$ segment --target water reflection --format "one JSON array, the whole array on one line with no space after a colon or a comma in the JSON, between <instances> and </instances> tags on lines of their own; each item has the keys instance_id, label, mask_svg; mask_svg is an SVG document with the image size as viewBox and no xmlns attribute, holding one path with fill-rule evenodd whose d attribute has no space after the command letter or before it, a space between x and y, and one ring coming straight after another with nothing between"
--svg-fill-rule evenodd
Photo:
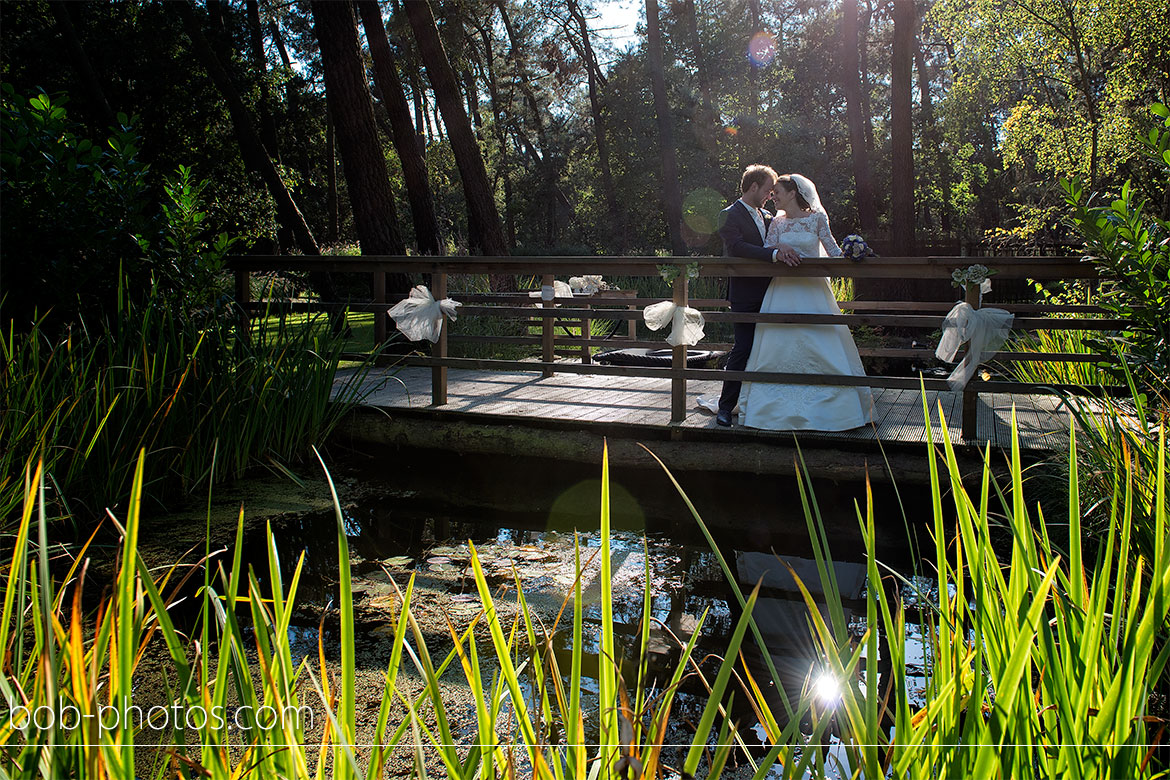
<instances>
[{"instance_id":1,"label":"water reflection","mask_svg":"<svg viewBox=\"0 0 1170 780\"><path fill-rule=\"evenodd\" d=\"M514 577L519 577L527 602L549 631L564 607L552 644L563 670L569 668L572 604L566 602L575 582L574 549L579 542L583 566L598 549L599 481L583 474L589 467L525 461L485 464L462 458L456 465L393 468L395 483L378 498L347 504L344 514L361 620L387 623L368 627L368 636L389 636L396 603L390 578L402 585L413 572L418 597L463 625L480 610L471 572L469 541L474 545L489 584L502 601L514 600ZM651 696L674 675L682 644L699 630L695 659L722 654L741 611L717 559L673 489L660 473L617 476L611 487L615 530L611 534L613 611L622 676L631 687L636 677L636 661L645 655ZM691 474L677 476L712 528L733 577L746 594L759 582L762 588L754 613L769 657L749 638L743 645L744 660L782 726L784 709L768 666L773 666L790 698L812 685L825 697L833 697L810 628L809 612L796 581L800 579L828 622L821 582L793 482L755 475ZM820 504L834 558L833 571L841 593L845 619L855 638L865 633L866 566L852 502L864 492L864 486L824 485ZM336 598L336 525L332 511L274 522L274 537L283 567L290 571L303 552L305 565L298 601L320 607ZM600 658L600 557L587 564L582 575L584 694L595 697ZM910 696L922 695L930 663L921 648L921 626L907 625ZM882 560L911 577L910 561L900 522L880 540ZM697 678L690 678L677 705L679 717L701 710L703 689ZM639 631L648 574L652 626L643 648ZM246 559L262 563L266 534L249 537ZM756 722L745 695L736 695L736 714L745 725ZM871 670L883 675L883 658L863 660L862 686Z\"/></svg>"}]
</instances>

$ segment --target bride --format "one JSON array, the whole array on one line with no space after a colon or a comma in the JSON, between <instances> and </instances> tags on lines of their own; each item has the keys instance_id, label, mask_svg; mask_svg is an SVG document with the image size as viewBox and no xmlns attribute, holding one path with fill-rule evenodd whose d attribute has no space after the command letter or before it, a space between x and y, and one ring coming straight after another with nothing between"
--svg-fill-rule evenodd
<instances>
[{"instance_id":1,"label":"bride","mask_svg":"<svg viewBox=\"0 0 1170 780\"><path fill-rule=\"evenodd\" d=\"M762 429L840 431L862 426L871 420L872 396L869 387L833 385L798 385L756 382L743 384L743 425ZM847 327L843 325L761 324L757 327L746 371L865 376L857 348ZM803 257L841 256L841 251L830 232L828 218L812 182L800 174L781 175L772 194L778 213L769 226L765 247L791 246ZM761 313L841 314L827 277L774 277L761 305Z\"/></svg>"}]
</instances>

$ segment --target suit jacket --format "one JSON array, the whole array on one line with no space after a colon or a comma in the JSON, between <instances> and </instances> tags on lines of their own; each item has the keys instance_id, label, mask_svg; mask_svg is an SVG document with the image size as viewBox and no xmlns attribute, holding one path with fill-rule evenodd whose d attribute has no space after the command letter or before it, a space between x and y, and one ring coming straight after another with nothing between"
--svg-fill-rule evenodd
<instances>
[{"instance_id":1,"label":"suit jacket","mask_svg":"<svg viewBox=\"0 0 1170 780\"><path fill-rule=\"evenodd\" d=\"M721 212L718 232L723 242L724 256L771 262L773 250L765 248L757 226L747 207L738 199ZM745 311L758 310L771 281L770 277L733 277L729 279L728 298L734 310ZM765 231L771 220L771 215L764 209Z\"/></svg>"}]
</instances>

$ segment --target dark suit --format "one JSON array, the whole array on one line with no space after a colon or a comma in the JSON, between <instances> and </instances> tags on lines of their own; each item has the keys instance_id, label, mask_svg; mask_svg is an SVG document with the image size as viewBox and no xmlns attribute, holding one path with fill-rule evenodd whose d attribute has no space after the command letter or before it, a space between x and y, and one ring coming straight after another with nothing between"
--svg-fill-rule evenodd
<instances>
[{"instance_id":1,"label":"dark suit","mask_svg":"<svg viewBox=\"0 0 1170 780\"><path fill-rule=\"evenodd\" d=\"M719 232L724 248L724 256L737 257L767 262L772 260L773 250L765 248L757 225L743 202L738 200L721 212ZM770 277L733 277L729 279L728 294L731 312L759 312L764 296L771 281ZM725 370L741 371L746 368L754 337L755 323L734 323L734 345L726 360ZM741 386L740 381L724 381L719 403L719 410L731 412L738 402ZM763 214L766 230L772 216L765 210Z\"/></svg>"}]
</instances>

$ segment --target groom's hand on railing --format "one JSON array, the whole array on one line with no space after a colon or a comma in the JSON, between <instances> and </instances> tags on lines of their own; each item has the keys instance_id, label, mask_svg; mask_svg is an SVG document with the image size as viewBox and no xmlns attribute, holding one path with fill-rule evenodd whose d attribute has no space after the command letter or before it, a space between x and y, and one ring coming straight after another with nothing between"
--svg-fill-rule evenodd
<instances>
[{"instance_id":1,"label":"groom's hand on railing","mask_svg":"<svg viewBox=\"0 0 1170 780\"><path fill-rule=\"evenodd\" d=\"M774 250L772 262L782 262L790 267L794 267L800 264L800 256L791 247L785 246L780 246Z\"/></svg>"}]
</instances>

